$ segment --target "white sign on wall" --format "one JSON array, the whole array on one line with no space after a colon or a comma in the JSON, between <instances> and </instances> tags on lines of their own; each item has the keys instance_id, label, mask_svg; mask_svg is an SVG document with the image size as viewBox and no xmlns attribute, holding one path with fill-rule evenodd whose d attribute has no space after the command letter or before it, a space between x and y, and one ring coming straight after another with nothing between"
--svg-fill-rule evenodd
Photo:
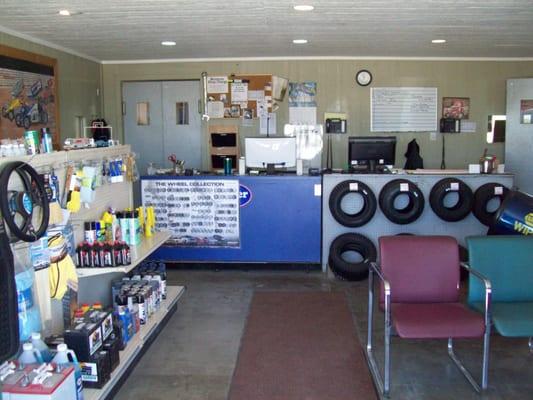
<instances>
[{"instance_id":1,"label":"white sign on wall","mask_svg":"<svg viewBox=\"0 0 533 400\"><path fill-rule=\"evenodd\" d=\"M239 180L213 180L158 179L154 180L141 180L143 206L154 206L156 221L156 230L167 230L172 232L172 237L167 244L200 247L240 247L239 196Z\"/></svg>"}]
</instances>

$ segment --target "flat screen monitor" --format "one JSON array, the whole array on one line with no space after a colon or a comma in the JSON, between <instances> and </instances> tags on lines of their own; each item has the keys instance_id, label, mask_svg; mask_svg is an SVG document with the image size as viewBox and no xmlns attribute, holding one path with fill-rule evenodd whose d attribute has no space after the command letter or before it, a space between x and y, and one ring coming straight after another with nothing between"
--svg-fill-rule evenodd
<instances>
[{"instance_id":1,"label":"flat screen monitor","mask_svg":"<svg viewBox=\"0 0 533 400\"><path fill-rule=\"evenodd\" d=\"M396 138L392 136L385 136L381 137L373 136L354 136L349 138L348 160L351 168L354 169L367 169L370 171L374 171L378 167L392 166L395 162L395 158Z\"/></svg>"},{"instance_id":2,"label":"flat screen monitor","mask_svg":"<svg viewBox=\"0 0 533 400\"><path fill-rule=\"evenodd\" d=\"M291 168L296 166L296 138L292 137L245 137L245 151L246 167L254 168L267 169L269 164L279 169L286 168Z\"/></svg>"}]
</instances>

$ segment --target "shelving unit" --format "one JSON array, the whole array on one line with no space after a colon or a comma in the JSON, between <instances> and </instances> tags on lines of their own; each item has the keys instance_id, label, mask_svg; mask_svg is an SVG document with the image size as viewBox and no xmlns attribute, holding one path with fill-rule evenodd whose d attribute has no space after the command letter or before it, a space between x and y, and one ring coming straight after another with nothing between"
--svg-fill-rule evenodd
<instances>
[{"instance_id":1,"label":"shelving unit","mask_svg":"<svg viewBox=\"0 0 533 400\"><path fill-rule=\"evenodd\" d=\"M208 127L209 133L210 155L211 169L214 171L224 171L224 160L227 156L232 159L232 169L238 169L239 155L239 141L238 126L234 125L212 125Z\"/></svg>"},{"instance_id":2,"label":"shelving unit","mask_svg":"<svg viewBox=\"0 0 533 400\"><path fill-rule=\"evenodd\" d=\"M128 369L136 360L145 346L150 344L159 331L158 329L167 316L176 310L178 301L185 291L185 287L181 286L167 286L167 299L164 300L159 310L148 320L147 324L143 325L140 330L128 344L125 350L120 353L120 364L111 375L111 378L102 389L84 389L84 400L99 400L104 399L109 395Z\"/></svg>"},{"instance_id":3,"label":"shelving unit","mask_svg":"<svg viewBox=\"0 0 533 400\"><path fill-rule=\"evenodd\" d=\"M127 273L131 271L158 248L171 237L171 233L166 231L161 232L154 232L153 236L148 238L143 237L141 244L130 247L132 261L130 265L119 267L93 268L77 268L78 277L80 278L105 274L110 273Z\"/></svg>"}]
</instances>

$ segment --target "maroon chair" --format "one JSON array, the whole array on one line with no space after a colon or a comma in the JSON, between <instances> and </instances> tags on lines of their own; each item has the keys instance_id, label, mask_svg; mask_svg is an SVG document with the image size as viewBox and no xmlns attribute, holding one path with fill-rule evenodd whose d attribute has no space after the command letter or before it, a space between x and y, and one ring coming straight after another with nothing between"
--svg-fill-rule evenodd
<instances>
[{"instance_id":1,"label":"maroon chair","mask_svg":"<svg viewBox=\"0 0 533 400\"><path fill-rule=\"evenodd\" d=\"M375 382L382 394L388 396L390 389L390 359L391 331L393 327L400 338L413 339L448 339L448 354L467 379L478 392L487 388L490 327L490 306L491 286L489 281L477 272L469 268L471 275L481 279L485 285L485 312L484 316L469 309L459 301L460 265L458 243L453 237L441 236L386 236L379 239L381 267L374 263L370 266L369 284L368 327L367 350L369 365ZM479 338L484 337L481 389L472 376L455 355L453 348L453 338ZM385 313L385 327L384 342L385 348L384 379L382 379L372 351L373 312L374 304L374 273L380 278L381 294L380 305Z\"/></svg>"}]
</instances>

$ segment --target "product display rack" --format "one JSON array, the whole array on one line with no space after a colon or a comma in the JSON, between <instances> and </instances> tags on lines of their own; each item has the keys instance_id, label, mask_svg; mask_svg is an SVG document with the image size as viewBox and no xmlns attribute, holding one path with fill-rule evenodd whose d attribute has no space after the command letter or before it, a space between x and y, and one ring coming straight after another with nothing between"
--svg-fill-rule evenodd
<instances>
[{"instance_id":1,"label":"product display rack","mask_svg":"<svg viewBox=\"0 0 533 400\"><path fill-rule=\"evenodd\" d=\"M159 310L153 315L128 344L125 350L120 352L120 363L113 373L111 374L111 378L102 389L84 389L83 393L85 400L98 400L105 399L112 393L114 388L120 381L129 368L141 357L143 348L149 345L159 332L162 325L171 314L176 311L178 301L185 291L185 287L181 286L167 286L167 298L163 301Z\"/></svg>"},{"instance_id":2,"label":"product display rack","mask_svg":"<svg viewBox=\"0 0 533 400\"><path fill-rule=\"evenodd\" d=\"M80 278L105 274L110 273L127 273L131 271L170 238L171 234L172 233L164 231L162 232L154 232L153 237L143 237L141 243L136 246L130 246L131 252L131 264L126 266L98 268L77 268L77 273Z\"/></svg>"}]
</instances>

